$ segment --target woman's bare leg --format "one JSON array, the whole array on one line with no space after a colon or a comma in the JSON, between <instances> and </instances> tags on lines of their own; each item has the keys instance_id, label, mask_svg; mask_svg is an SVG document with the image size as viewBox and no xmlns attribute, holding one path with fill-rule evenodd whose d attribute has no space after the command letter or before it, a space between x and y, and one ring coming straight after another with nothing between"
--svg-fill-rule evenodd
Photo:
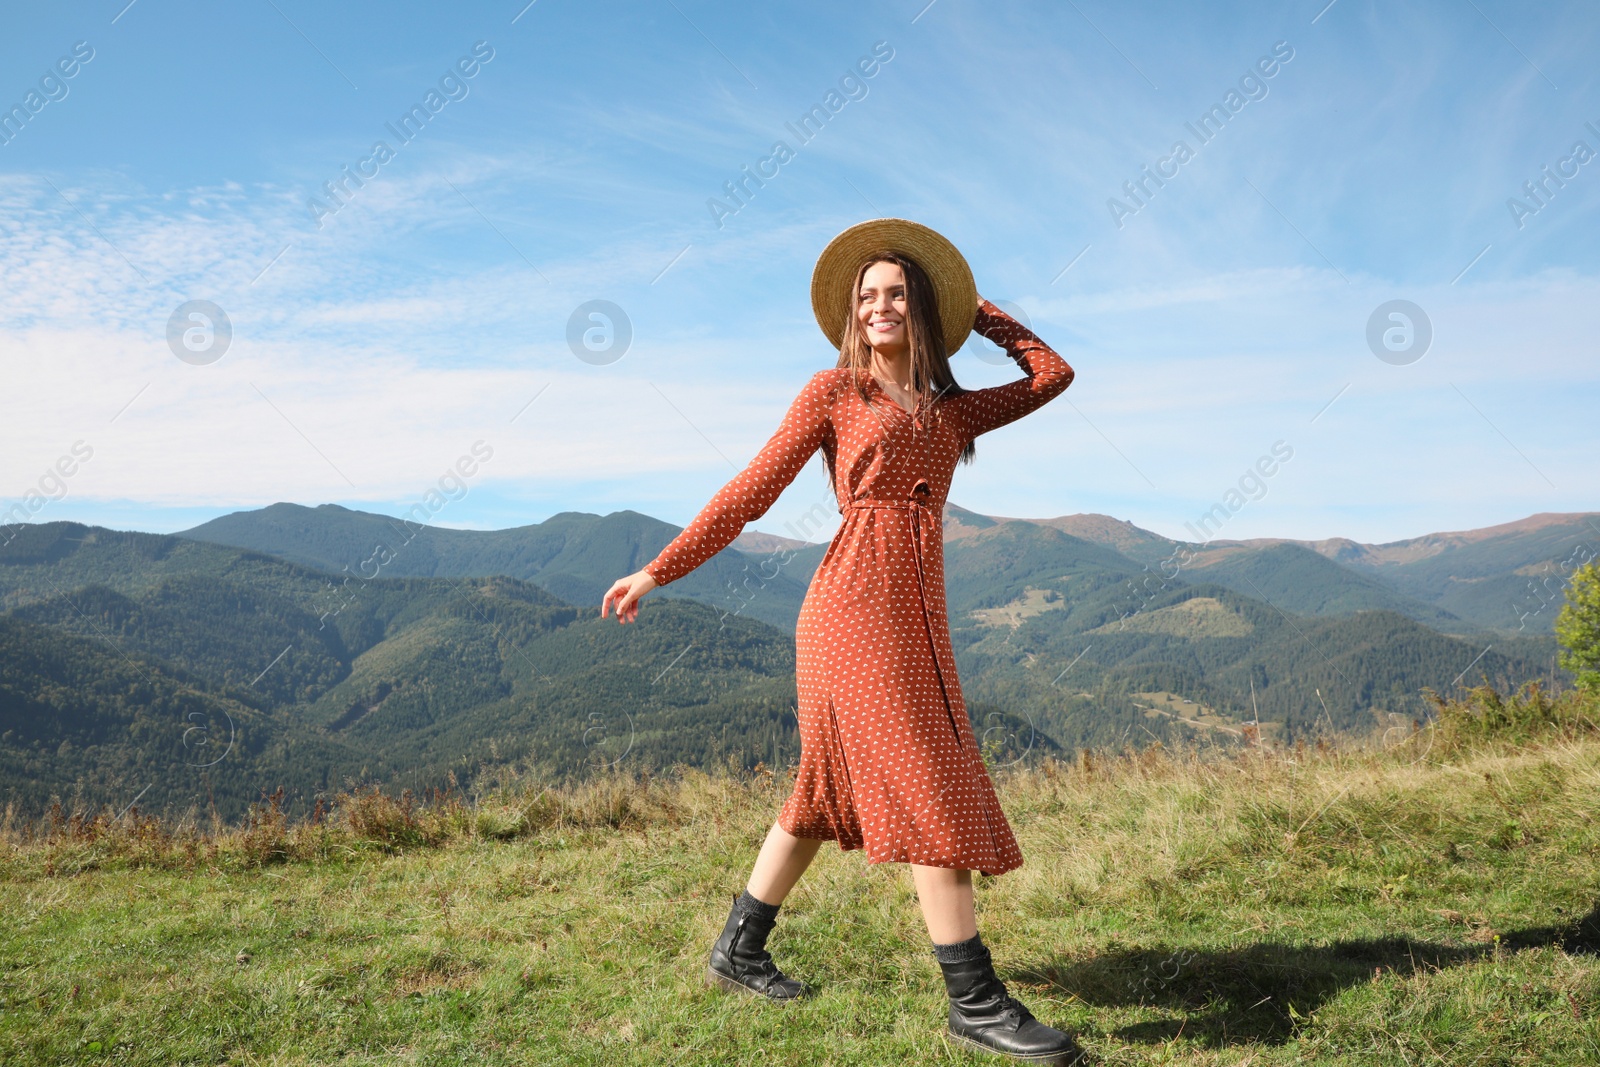
<instances>
[{"instance_id":1,"label":"woman's bare leg","mask_svg":"<svg viewBox=\"0 0 1600 1067\"><path fill-rule=\"evenodd\" d=\"M766 838L752 871L746 888L749 894L767 905L780 905L812 861L823 843L821 839L794 837L775 822Z\"/></svg>"},{"instance_id":2,"label":"woman's bare leg","mask_svg":"<svg viewBox=\"0 0 1600 1067\"><path fill-rule=\"evenodd\" d=\"M951 944L969 940L977 934L971 871L911 864L917 895L931 940L937 944Z\"/></svg>"}]
</instances>

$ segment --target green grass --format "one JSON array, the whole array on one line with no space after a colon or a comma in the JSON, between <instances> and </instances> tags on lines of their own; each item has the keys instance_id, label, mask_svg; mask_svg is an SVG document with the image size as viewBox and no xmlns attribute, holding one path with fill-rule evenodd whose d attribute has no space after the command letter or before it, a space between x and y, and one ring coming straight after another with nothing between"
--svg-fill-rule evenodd
<instances>
[{"instance_id":1,"label":"green grass","mask_svg":"<svg viewBox=\"0 0 1600 1067\"><path fill-rule=\"evenodd\" d=\"M612 778L569 789L507 788L473 806L445 797L418 806L367 793L342 796L330 819L289 827L263 804L247 828L167 826L146 818L58 820L46 835L7 823L0 860L0 1062L21 1064L630 1063L666 1064L1003 1062L945 1045L943 989L904 865L876 865L827 844L784 907L769 946L783 969L819 987L815 999L784 1005L727 996L702 984L706 954L788 788L783 776L686 773L675 779ZM1074 1031L1103 1064L1600 1064L1600 914L1600 736L1568 717L1518 742L1464 736L1469 704L1393 749L1133 755L996 772L997 785L1027 861L1019 871L978 881L979 926L1009 987L1045 1021Z\"/></svg>"}]
</instances>

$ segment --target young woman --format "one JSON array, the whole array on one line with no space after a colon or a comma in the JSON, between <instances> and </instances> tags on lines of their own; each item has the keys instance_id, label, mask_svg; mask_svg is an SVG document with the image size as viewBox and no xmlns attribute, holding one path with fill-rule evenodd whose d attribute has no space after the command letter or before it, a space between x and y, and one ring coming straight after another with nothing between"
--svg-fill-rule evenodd
<instances>
[{"instance_id":1,"label":"young woman","mask_svg":"<svg viewBox=\"0 0 1600 1067\"><path fill-rule=\"evenodd\" d=\"M613 605L621 623L636 618L641 596L688 573L734 540L747 523L761 517L819 448L844 518L811 582L796 626L796 662L801 754L794 785L711 952L708 979L720 986L784 1002L810 991L778 970L764 946L779 907L826 839L846 850L865 848L868 863L907 862L950 999L949 1031L960 1042L1034 1062L1066 1063L1081 1055L1071 1036L1041 1023L1007 992L976 929L971 871L995 875L1020 867L1022 856L995 794L963 703L948 630L942 556L942 508L957 462L972 460L976 437L1030 413L1069 387L1074 369L1028 329L977 294L968 265L951 243L931 229L905 220L881 219L851 227L828 244L813 273L812 301L820 325L839 353L837 367L814 374L762 450L649 565L615 583L602 600L602 618ZM1002 386L969 391L955 384L948 358L973 329L1004 347L1027 377Z\"/></svg>"}]
</instances>

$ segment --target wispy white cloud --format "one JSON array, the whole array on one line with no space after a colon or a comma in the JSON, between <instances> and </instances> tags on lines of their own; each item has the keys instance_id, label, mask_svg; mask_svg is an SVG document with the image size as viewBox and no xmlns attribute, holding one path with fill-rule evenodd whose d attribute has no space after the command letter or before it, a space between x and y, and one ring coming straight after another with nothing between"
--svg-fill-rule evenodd
<instances>
[{"instance_id":1,"label":"wispy white cloud","mask_svg":"<svg viewBox=\"0 0 1600 1067\"><path fill-rule=\"evenodd\" d=\"M360 242L404 245L425 178L369 201L374 220L340 236L338 253L314 244L259 297L241 287L235 349L211 368L178 363L165 346L162 298L175 299L178 286L144 286L97 236L58 230L7 254L27 265L2 312L7 348L48 356L17 367L11 382L32 404L16 407L5 427L9 478L22 484L72 440L85 435L100 451L72 486L76 498L142 499L157 507L258 506L280 499L403 500L439 466L480 438L498 449L485 480L585 496L589 485L622 486L667 475L708 495L764 442L821 347L805 317L777 329L756 328L778 301L739 294L729 307L707 299L708 322L679 317L608 369L578 363L561 339L559 314L545 313L546 333L498 349L517 322L518 299L578 302L601 279L643 275L640 259L670 259L671 246L637 240L548 266L549 284L522 270L455 264L448 273L415 275L390 294L338 272L339 255L365 256ZM1274 438L1289 437L1302 451L1295 475L1236 525L1244 532L1338 533L1312 524L1346 500L1365 504L1387 495L1441 507L1480 491L1486 462L1515 483L1502 497L1532 510L1581 506L1595 487L1584 463L1561 450L1597 373L1587 355L1596 324L1595 279L1560 270L1518 282L1407 290L1435 316L1435 351L1411 368L1383 365L1362 348L1362 314L1392 291L1364 278L1356 293L1327 271L1287 266L1082 293L1019 298L1043 336L1072 335L1058 346L1079 366L1079 382L1061 403L979 444L985 470L1007 470L1004 479L960 478L960 503L1008 515L1140 507L1151 526L1177 536L1180 517L1207 504ZM212 193L132 207L74 188L111 221L110 240L137 250L171 277L203 279L237 247L258 245L284 211L281 198L215 197L216 215L194 214ZM826 227L798 220L705 246L704 260L686 273L701 288L766 248L794 260L825 236ZM1561 489L1549 495L1490 424L1498 415L1508 435ZM959 372L972 387L1005 381L1005 371L964 361ZM1070 480L1030 459L1041 452L1069 457ZM47 198L24 199L11 187L11 210L46 215ZM1455 387L1476 394L1482 415L1463 403ZM1397 439L1397 419L1421 432ZM1334 408L1310 420L1342 388Z\"/></svg>"},{"instance_id":2,"label":"wispy white cloud","mask_svg":"<svg viewBox=\"0 0 1600 1067\"><path fill-rule=\"evenodd\" d=\"M0 175L0 340L14 397L0 423L0 495L15 497L75 438L93 439L97 456L72 483L72 503L138 501L175 510L298 501L404 501L474 439L494 442L482 489L451 523L521 496L553 511L634 506L682 521L768 437L800 382L834 359L809 315L811 260L837 230L876 211L919 218L949 233L969 255L985 296L1016 301L1080 371L1066 399L979 442L980 465L958 473L953 500L1006 516L1105 511L1174 535L1274 439L1293 440L1298 455L1268 497L1234 520L1229 536L1345 534L1375 540L1595 505L1592 343L1600 262L1580 234L1600 210L1600 179L1586 173L1523 233L1505 219L1503 200L1576 134L1594 78L1579 35L1557 27L1590 17L1572 6L1528 17L1515 36L1563 85L1559 95L1468 8L1393 11L1342 3L1312 28L1298 12L1085 8L1113 45L1070 8L974 9L940 4L918 21L885 5L851 26L767 38L742 22L725 44L763 87L751 92L696 35L692 62L619 27L597 73L550 82L509 44L471 97L318 228L305 202L382 127L365 101L340 125L275 128L285 150L245 178L178 181L133 167L19 165ZM1120 231L1104 204L1280 38L1297 54L1233 123ZM721 229L704 206L880 36L896 57ZM1408 368L1379 363L1365 347L1364 322L1378 302L1399 296L1423 305L1437 328L1432 351ZM219 302L235 323L233 349L209 368L180 363L166 348L167 316L194 297ZM634 326L633 349L608 368L580 363L564 341L573 308L596 297L622 304ZM967 386L998 384L1012 373L959 355L957 373ZM810 481L775 506L769 528L816 496ZM1487 244L1491 250L1455 285L1450 280Z\"/></svg>"}]
</instances>

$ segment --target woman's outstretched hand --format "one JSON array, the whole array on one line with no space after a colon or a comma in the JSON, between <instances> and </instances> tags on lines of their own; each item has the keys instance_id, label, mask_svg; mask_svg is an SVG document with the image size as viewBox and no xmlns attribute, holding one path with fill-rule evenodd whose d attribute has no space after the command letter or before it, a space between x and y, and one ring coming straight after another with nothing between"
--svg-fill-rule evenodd
<instances>
[{"instance_id":1,"label":"woman's outstretched hand","mask_svg":"<svg viewBox=\"0 0 1600 1067\"><path fill-rule=\"evenodd\" d=\"M617 580L602 599L601 617L606 618L613 605L619 624L637 619L639 599L659 584L643 569L635 573Z\"/></svg>"}]
</instances>

